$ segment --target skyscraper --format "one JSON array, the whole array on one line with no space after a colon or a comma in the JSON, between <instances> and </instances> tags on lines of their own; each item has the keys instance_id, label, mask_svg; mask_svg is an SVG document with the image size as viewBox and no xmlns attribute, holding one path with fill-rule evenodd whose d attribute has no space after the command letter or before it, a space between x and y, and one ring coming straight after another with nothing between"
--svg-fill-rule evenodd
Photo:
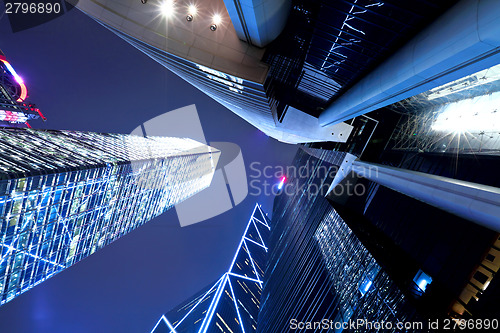
<instances>
[{"instance_id":1,"label":"skyscraper","mask_svg":"<svg viewBox=\"0 0 500 333\"><path fill-rule=\"evenodd\" d=\"M495 101L499 81L494 67L465 79L391 106L380 119L381 126L367 146L365 154L365 162L350 154L305 148L309 154L336 166L333 181L326 199L317 198L327 206L318 206L314 214L322 214L333 206L335 213L360 241L423 318L434 318L464 320L478 318L490 320L498 317L500 308L492 302L499 294L499 281L494 277L500 269L498 246L499 234L499 179L495 172L500 162L498 158L498 134L492 128L498 120ZM345 185L351 183L351 195L345 193ZM449 111L459 113L460 117L452 119ZM346 270L358 264L347 261ZM332 249L335 258L342 257ZM470 197L471 188L476 194ZM467 206L467 212L460 210Z\"/></svg>"},{"instance_id":2,"label":"skyscraper","mask_svg":"<svg viewBox=\"0 0 500 333\"><path fill-rule=\"evenodd\" d=\"M494 276L500 269L498 246L500 227L500 179L495 171L500 167L500 146L498 100L500 87L499 64L485 69L393 104L370 115L380 120L380 125L369 143L362 160L346 163L344 167L365 178L351 177L350 181L368 190L358 195L347 197L329 196L345 221L352 226L363 224L363 229L374 230L401 249L393 253L405 254L399 262L412 263L420 267L433 280L430 288L426 291L427 311L437 313L447 313L454 318L494 318L499 316L498 308L490 301L499 295L499 283ZM398 271L407 275L407 280L418 271L410 266L399 264Z\"/></svg>"},{"instance_id":3,"label":"skyscraper","mask_svg":"<svg viewBox=\"0 0 500 333\"><path fill-rule=\"evenodd\" d=\"M491 0L387 1L353 0L273 0L261 2L249 1L217 0L198 2L180 0L150 1L143 3L133 0L124 2L79 0L78 7L126 41L181 77L268 135L286 143L318 142L322 141L345 142L352 131L350 119L462 77L500 62L497 53L500 42L497 38L500 24L496 18L488 15L499 10L498 2Z\"/></svg>"},{"instance_id":4,"label":"skyscraper","mask_svg":"<svg viewBox=\"0 0 500 333\"><path fill-rule=\"evenodd\" d=\"M289 117L284 120L277 120L275 101L269 97L269 88L266 82L270 66L262 60L265 52L264 43L255 40L265 36L266 43L278 36L286 22L291 4L289 0L266 1L255 6L249 2L242 6L239 2L216 0L195 2L182 0L176 1L149 1L144 4L137 0L124 2L78 1L77 7L117 35L209 96L268 135L284 142L346 141L351 129L350 125L342 123L323 128L319 126L318 119L296 109L290 110ZM217 29L210 29L215 25Z\"/></svg>"},{"instance_id":5,"label":"skyscraper","mask_svg":"<svg viewBox=\"0 0 500 333\"><path fill-rule=\"evenodd\" d=\"M349 197L331 194L328 199L312 198L305 194L295 203L299 210L286 205L281 212L283 221L301 222L305 213L313 221L302 229L273 230L282 241L288 235L295 238L273 253L271 268L297 283L303 283L287 275L291 268L310 270L310 288L319 288L317 299L282 289L287 285L270 282L277 276L269 272L269 292L261 312L263 332L285 330L284 309L277 306L290 299L283 296L287 291L305 313L288 312L304 318L320 318L313 309L323 309L330 319L362 316L358 310L372 292L380 293L379 277L389 277L392 294L410 301L408 318L416 311L425 315L450 316L456 319L481 314L482 297L498 290L498 283L493 278L500 268L497 233L500 229L500 193L497 173L490 171L498 166L498 71L500 40L499 2L491 0L435 1L297 1L292 2L289 19L280 37L263 51L237 42L235 36L252 44L251 31L245 28L244 11L236 1L224 1L233 24L208 31L203 16L184 21L182 2L176 1L179 17L172 6L169 17L141 15L147 10L132 2L115 11L113 2L82 4L81 8L119 36L167 67L269 135L286 142L328 141L351 142L351 147L335 146L352 154L336 154L338 167L355 171L350 179L368 191ZM327 242L352 232L354 236L346 246L359 247L351 256L370 254L380 269L359 269L367 276L353 274L354 284L342 284L341 264L349 270L359 264L346 258ZM368 149L369 161L356 161L368 145L359 145L370 120L371 129L385 127L377 149ZM319 265L302 267L301 258L291 259L294 244L312 258ZM390 109L404 114L395 132L388 124L395 118ZM337 173L332 185L331 191L344 180L343 173ZM369 177L370 165L380 171L380 177ZM349 131L332 127L349 121ZM308 184L321 188L330 186L328 181ZM377 112L380 117L364 116L369 111ZM331 276L339 280L317 284ZM353 133L357 133L360 142L353 141ZM324 254L335 253L335 261ZM324 231L318 232L321 218ZM152 22L161 20L156 29Z\"/></svg>"},{"instance_id":6,"label":"skyscraper","mask_svg":"<svg viewBox=\"0 0 500 333\"><path fill-rule=\"evenodd\" d=\"M402 255L400 262L417 264L432 280L430 288L426 291L427 311L437 313L448 313L451 318L496 318L499 314L498 307L490 301L500 294L495 276L500 268L500 262L498 249L500 208L500 179L494 171L500 166L498 132L495 127L498 122L497 103L499 85L497 65L489 69L405 100L389 107L385 112L385 127L375 136L375 140L368 145L364 161L353 162L365 166L360 169L354 166L357 175L363 175L362 168L374 167L375 175L350 179L368 190L360 195L341 199L330 196L336 203L336 209L349 224L363 224L363 229L376 230L402 250L397 252ZM399 272L407 275L406 280L417 272L413 267L399 264ZM477 191L475 196L470 196L470 190ZM411 185L402 179L416 182ZM409 185L405 191L401 185Z\"/></svg>"},{"instance_id":7,"label":"skyscraper","mask_svg":"<svg viewBox=\"0 0 500 333\"><path fill-rule=\"evenodd\" d=\"M373 253L373 249L368 249L355 232L350 228L325 197L333 177L346 154L324 150L317 158L300 149L293 163L295 174L289 174L281 193L275 198L271 223L272 227L269 244L270 252L265 278L257 331L262 333L285 332L339 332L343 330L352 331L351 323L358 323L358 332L377 331L363 324L370 323L390 322L383 329L389 332L400 332L403 327L396 326L404 322L420 322L416 309Z\"/></svg>"},{"instance_id":8,"label":"skyscraper","mask_svg":"<svg viewBox=\"0 0 500 333\"><path fill-rule=\"evenodd\" d=\"M128 135L65 131L47 131L23 129L0 129L0 299L2 304L33 287L46 279L86 257L125 234L162 213L176 204L209 186L220 154L218 150L189 139L153 137L146 138Z\"/></svg>"},{"instance_id":9,"label":"skyscraper","mask_svg":"<svg viewBox=\"0 0 500 333\"><path fill-rule=\"evenodd\" d=\"M219 332L250 333L256 331L263 281L268 249L266 245L268 236L270 230L269 219L261 209L260 205L256 204L245 231L229 269L218 281L203 290L186 302L178 306L162 316L152 331L156 333L194 333Z\"/></svg>"},{"instance_id":10,"label":"skyscraper","mask_svg":"<svg viewBox=\"0 0 500 333\"><path fill-rule=\"evenodd\" d=\"M41 118L45 120L45 118L37 107L25 102L28 95L26 86L22 78L18 75L1 50L0 51L0 126L19 127L30 127L28 122L29 120Z\"/></svg>"}]
</instances>

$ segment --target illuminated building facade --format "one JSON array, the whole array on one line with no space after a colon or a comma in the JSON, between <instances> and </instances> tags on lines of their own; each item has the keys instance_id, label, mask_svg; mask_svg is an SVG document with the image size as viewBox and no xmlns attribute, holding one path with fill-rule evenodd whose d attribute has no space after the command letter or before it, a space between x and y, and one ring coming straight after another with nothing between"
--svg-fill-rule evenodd
<instances>
[{"instance_id":1,"label":"illuminated building facade","mask_svg":"<svg viewBox=\"0 0 500 333\"><path fill-rule=\"evenodd\" d=\"M393 263L406 272L407 282L413 277L418 281L417 272L421 269L426 281L433 281L419 301L424 311L454 318L498 318L500 310L493 300L500 295L499 281L494 277L500 269L498 246L500 227L500 178L494 170L500 168L500 145L498 100L500 88L499 64L495 63L489 67L407 98L366 115L379 120L378 127L366 148L361 161L356 150L349 151L356 156L344 168L353 171L355 175L340 175L343 181L350 181L366 189L362 195L341 198L333 194L328 197L335 202L336 210L353 230L360 224L396 245L395 253L405 253L400 262L415 263L405 268L399 263ZM316 144L313 146L348 151L348 147ZM340 180L335 179L333 190Z\"/></svg>"},{"instance_id":2,"label":"illuminated building facade","mask_svg":"<svg viewBox=\"0 0 500 333\"><path fill-rule=\"evenodd\" d=\"M237 251L228 271L215 283L199 293L187 302L180 305L162 316L151 333L212 333L219 332L250 333L256 331L265 268L268 249L266 245L270 227L269 220L257 203L255 207Z\"/></svg>"},{"instance_id":3,"label":"illuminated building facade","mask_svg":"<svg viewBox=\"0 0 500 333\"><path fill-rule=\"evenodd\" d=\"M493 300L500 295L499 281L494 277L500 269L498 246L500 227L500 177L493 171L500 167L500 147L497 126L500 120L497 109L499 85L498 65L485 69L393 104L369 115L381 120L362 157L344 165L345 169L355 173L339 175L343 182L348 181L367 190L359 195L339 196L333 193L328 196L336 210L352 230L368 230L395 246L392 253L402 254L397 262L387 261L388 273L399 275L405 281L432 281L418 301L420 312L456 318L498 318L500 310ZM332 190L338 189L339 179L334 179ZM389 268L398 266L396 273ZM366 242L375 237L364 237ZM424 274L423 280L418 279Z\"/></svg>"},{"instance_id":4,"label":"illuminated building facade","mask_svg":"<svg viewBox=\"0 0 500 333\"><path fill-rule=\"evenodd\" d=\"M392 105L391 108L403 114L391 136L388 146L389 150L404 152L419 152L444 154L500 156L500 150L500 112L498 108L500 97L500 65L495 65L486 69L464 77L460 79L435 88Z\"/></svg>"},{"instance_id":5,"label":"illuminated building facade","mask_svg":"<svg viewBox=\"0 0 500 333\"><path fill-rule=\"evenodd\" d=\"M340 204L351 220L364 220L390 238L408 255L409 260L419 263L423 270L433 280L429 294L429 306L436 312L447 313L454 318L497 318L500 314L498 307L491 301L500 295L499 281L494 277L500 269L498 246L500 213L499 214L500 179L493 170L500 168L500 144L497 124L500 120L497 109L497 100L500 87L499 65L489 68L432 89L389 106L384 112L388 126L374 137L383 144L377 145L370 143L366 149L371 153L365 156L365 161L396 172L419 173L419 179L439 179L451 184L461 184L462 189L449 189L441 195L432 194L436 200L429 200L417 194L402 190L399 185L386 183L370 177L356 181L371 190L361 196L347 199ZM455 195L454 199L471 212L477 209L485 214L485 218L461 213L441 200ZM470 195L468 188L473 188L484 195L474 196L484 201L464 203L456 197L461 194L465 198ZM433 189L425 188L426 192L431 193ZM389 182L399 177L390 177ZM438 183L429 183L435 188Z\"/></svg>"},{"instance_id":6,"label":"illuminated building facade","mask_svg":"<svg viewBox=\"0 0 500 333\"><path fill-rule=\"evenodd\" d=\"M252 1L230 1L216 0L192 2L187 0L171 1L148 1L145 5L138 1L85 1L78 1L77 7L123 39L203 92L269 136L288 143L327 141L345 142L350 133L352 127L344 122L323 128L319 126L318 119L297 109L291 108L289 115L286 119L277 119L276 102L271 97L267 81L270 65L263 60L266 49L261 47L279 35L285 24L291 7L291 0L272 0L259 3L257 7L252 9ZM209 29L213 25L218 27L214 30ZM191 10L193 2L196 10ZM253 11L261 11L258 15ZM267 12L275 14L267 16Z\"/></svg>"},{"instance_id":7,"label":"illuminated building facade","mask_svg":"<svg viewBox=\"0 0 500 333\"><path fill-rule=\"evenodd\" d=\"M326 151L317 157L313 157L304 150L300 150L294 161L294 166L298 168L307 166L308 173L289 174L282 191L276 198L274 202L271 234L269 242L269 259L265 277L257 332L267 333L295 331L300 332L341 332L344 324L361 319L373 322L388 321L395 326L387 332L398 332L397 323L408 321L420 322L421 320L414 306L391 276L387 272L384 265L374 253L350 227L324 196L328 190L337 166L341 164L346 154ZM358 327L361 332L376 331L363 327Z\"/></svg>"},{"instance_id":8,"label":"illuminated building facade","mask_svg":"<svg viewBox=\"0 0 500 333\"><path fill-rule=\"evenodd\" d=\"M3 304L64 269L72 265L210 185L220 152L208 146L189 139L153 137L146 138L128 135L65 131L47 131L13 128L0 130L0 299Z\"/></svg>"},{"instance_id":9,"label":"illuminated building facade","mask_svg":"<svg viewBox=\"0 0 500 333\"><path fill-rule=\"evenodd\" d=\"M344 1L324 0L272 0L257 2L248 0L174 1L149 1L145 4L134 0L122 2L80 0L77 7L131 44L187 81L268 135L286 143L321 142L325 141L346 142L352 131L351 119L394 102L471 73L495 61L495 52L485 51L474 42L467 45L474 52L484 52L486 61L476 62L451 45L474 33L460 28L440 29L455 24L454 15L463 16L470 24L466 26L472 30L475 25L472 13L476 12L483 34L488 38L498 22L488 19L486 13L498 10L494 1L482 1L479 7L478 0L394 1L348 0ZM417 45L419 50L433 50L437 56L431 60L424 55L414 56L411 50L394 58L404 44L413 40L425 41L427 35L439 35L439 39ZM449 67L452 61L462 62L460 71ZM436 73L436 79L429 82L430 73ZM365 84L358 84L368 76L372 78ZM419 81L418 89L412 90L414 81ZM386 73L402 72L401 76ZM446 79L437 79L442 73ZM378 75L371 75L377 69Z\"/></svg>"},{"instance_id":10,"label":"illuminated building facade","mask_svg":"<svg viewBox=\"0 0 500 333\"><path fill-rule=\"evenodd\" d=\"M16 72L0 49L0 126L5 127L30 127L28 122L29 120L41 118L45 121L45 118L36 106L26 103L25 101L28 96L26 86L23 80Z\"/></svg>"}]
</instances>

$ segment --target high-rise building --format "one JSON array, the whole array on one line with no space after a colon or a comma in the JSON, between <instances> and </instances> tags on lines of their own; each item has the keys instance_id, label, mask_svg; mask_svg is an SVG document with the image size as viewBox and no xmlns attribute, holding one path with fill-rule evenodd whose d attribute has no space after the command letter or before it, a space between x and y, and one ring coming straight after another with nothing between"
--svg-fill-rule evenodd
<instances>
[{"instance_id":1,"label":"high-rise building","mask_svg":"<svg viewBox=\"0 0 500 333\"><path fill-rule=\"evenodd\" d=\"M48 131L12 128L0 130L0 300L3 304L55 274L72 265L167 210L176 204L209 186L220 154L218 150L189 139L153 137L148 138L129 135L65 131Z\"/></svg>"},{"instance_id":2,"label":"high-rise building","mask_svg":"<svg viewBox=\"0 0 500 333\"><path fill-rule=\"evenodd\" d=\"M156 333L194 333L219 332L250 333L256 331L262 290L264 272L267 258L267 240L270 229L269 219L258 204L256 204L245 231L229 269L218 281L203 290L186 302L178 306L162 316L152 331Z\"/></svg>"},{"instance_id":3,"label":"high-rise building","mask_svg":"<svg viewBox=\"0 0 500 333\"><path fill-rule=\"evenodd\" d=\"M499 12L499 2L492 0L387 1L353 0L270 0L265 2L220 0L198 2L186 1L98 1L80 0L77 7L119 36L270 136L288 143L329 141L345 143L352 132L351 119L500 63L498 55L500 22L491 13Z\"/></svg>"},{"instance_id":4,"label":"high-rise building","mask_svg":"<svg viewBox=\"0 0 500 333\"><path fill-rule=\"evenodd\" d=\"M41 118L45 121L45 118L39 109L34 105L30 104L25 101L28 95L26 86L22 78L18 75L1 50L0 51L0 127L31 127L28 122L29 120Z\"/></svg>"},{"instance_id":5,"label":"high-rise building","mask_svg":"<svg viewBox=\"0 0 500 333\"><path fill-rule=\"evenodd\" d=\"M407 313L456 318L476 317L491 310L488 306L499 292L499 282L492 278L500 269L498 246L500 227L500 179L497 173L500 147L498 102L500 87L498 68L500 61L500 2L493 0L392 1L344 0L292 0L287 11L286 1L266 0L266 6L275 6L275 11L253 6L254 1L226 1L224 12L221 1L212 1L206 6L200 3L196 15L184 1L148 2L144 6L132 0L123 6L114 1L81 1L78 7L119 36L171 70L270 136L289 143L335 141L314 146L336 150L336 154L317 153L320 159L328 157L337 170L328 180L310 180L309 187L325 189L319 198L295 195L297 209L282 202L283 209L272 214L285 228L286 222L295 221L294 229L273 228L273 235L283 242L287 235L295 239L282 244L271 236L271 261L268 271L278 270L280 274L269 273L261 315L262 332L286 331L286 314L317 319L322 312L328 318L353 318L366 297L355 296L351 285L340 281L318 284L329 276L338 276L339 261L322 256L329 251L336 253L323 238L338 239L338 233L356 235L348 241L363 249L360 253L369 253L380 268L375 274L361 268L365 275L388 276L395 295L400 295L411 305ZM282 290L288 284L272 284L275 277L293 271L305 270L310 279L292 282L318 290L318 297L294 294L295 290ZM307 266L291 255L304 250L317 265ZM338 194L349 183L367 191L350 196ZM287 299L305 312L278 307ZM212 22L209 7L219 7L218 23ZM274 33L262 34L255 32L269 24ZM249 18L251 12L264 14L254 21ZM296 228L305 219L310 222L304 229ZM348 269L358 263L345 259ZM382 281L373 276L372 286ZM318 229L323 221L324 235ZM283 15L289 17L283 26Z\"/></svg>"},{"instance_id":6,"label":"high-rise building","mask_svg":"<svg viewBox=\"0 0 500 333\"><path fill-rule=\"evenodd\" d=\"M494 277L500 269L498 246L500 227L500 177L493 171L500 167L499 150L499 136L495 126L499 121L496 102L499 86L498 65L456 81L412 97L389 107L384 113L384 125L368 145L363 160L352 162L352 171L365 178L353 177L351 181L369 190L357 196L339 198L334 195L328 197L336 202L336 208L347 223L362 224L364 229L376 230L398 247L402 256L401 262L415 262L433 281L426 294L428 311L447 314L454 318L497 318L500 310L491 301L499 295L499 281ZM409 276L416 273L410 266L399 265L399 270ZM367 172L371 167L372 175Z\"/></svg>"},{"instance_id":7,"label":"high-rise building","mask_svg":"<svg viewBox=\"0 0 500 333\"><path fill-rule=\"evenodd\" d=\"M294 117L281 122L276 119L275 103L269 98L266 85L269 69L269 65L262 61L265 51L262 43L254 41L267 35L266 40L274 39L281 31L286 21L291 3L289 0L264 1L255 8L251 1L244 4L231 1L215 0L194 2L186 0L148 1L143 4L138 0L125 2L111 1L78 1L77 7L117 35L209 96L268 135L282 141L291 143L325 141L325 140L344 141L348 136L351 129L350 125L343 123L321 128L317 118L297 110L293 112ZM249 36L244 40L240 39L245 33ZM254 10L262 12L257 16ZM267 10L274 15L266 15ZM228 10L234 15L230 18ZM247 20L242 18L247 15Z\"/></svg>"},{"instance_id":8,"label":"high-rise building","mask_svg":"<svg viewBox=\"0 0 500 333\"><path fill-rule=\"evenodd\" d=\"M304 147L309 154L336 166L332 182L322 195L327 194L328 204L363 244L413 305L421 317L462 320L477 318L490 320L499 316L499 307L492 302L500 294L499 283L495 276L500 269L500 261L498 248L499 234L500 185L498 176L493 171L499 166L497 136L493 130L486 131L497 119L494 102L497 89L495 67L488 73L478 73L484 80L471 80L446 87L447 94L430 101L421 96L407 100L387 110L365 152L363 161L351 154ZM447 121L455 105L471 103L470 98L478 108L459 108L454 110L461 113L460 119ZM460 122L466 130L458 130L452 125ZM488 122L481 125L481 114L485 115ZM326 210L323 206L315 214L321 214ZM483 126L483 131L476 130L478 125ZM353 147L344 147L354 152ZM351 262L346 268L356 264ZM400 112L405 109L412 112Z\"/></svg>"},{"instance_id":9,"label":"high-rise building","mask_svg":"<svg viewBox=\"0 0 500 333\"><path fill-rule=\"evenodd\" d=\"M498 101L500 87L499 64L485 69L393 104L369 115L379 120L378 126L362 157L352 149L351 159L342 166L346 170L353 170L353 175L340 174L333 184L349 181L369 190L359 195L340 197L334 194L329 196L345 221L352 226L362 224L364 229L376 230L402 250L396 253L405 254L403 262L415 262L432 280L432 286L426 293L428 311L446 313L455 318L499 317L499 308L491 303L499 294L499 282L494 277L500 269L498 246L500 227L500 179L495 170L500 167L500 146ZM412 267L399 264L399 271L411 276ZM317 144L313 146L332 149L341 148L326 144Z\"/></svg>"},{"instance_id":10,"label":"high-rise building","mask_svg":"<svg viewBox=\"0 0 500 333\"><path fill-rule=\"evenodd\" d=\"M387 272L384 263L378 260L377 253L365 246L366 240L359 237L344 220L325 197L333 177L345 157L345 153L324 151L315 157L300 149L293 163L295 173L289 174L280 194L275 198L271 223L271 233L269 243L269 259L265 277L257 332L267 333L295 331L300 332L325 332L356 331L352 323L358 324L357 331L363 332L376 331L382 327L368 327L374 323L379 326L382 321L389 323L382 328L389 332L400 332L403 327L396 326L406 322L423 323L410 299L404 294L400 287ZM418 290L416 283L413 289Z\"/></svg>"},{"instance_id":11,"label":"high-rise building","mask_svg":"<svg viewBox=\"0 0 500 333\"><path fill-rule=\"evenodd\" d=\"M495 325L493 320L498 314L498 307L493 303L498 292L498 281L493 278L498 268L498 234L454 215L383 187L368 179L350 179L351 183L342 182L332 188L337 174L341 174L343 164L350 158L348 153L305 147L299 151L274 203L272 220L267 222L271 228L268 243L268 258L264 276L259 275L259 293L250 293L259 305L255 331L265 333L296 331L301 332L376 332L382 330L389 332L424 332L434 328L430 324L435 323L463 326L468 318L483 318L488 325ZM202 332L241 331L238 324L244 321L234 309L240 304L243 310L248 306L231 290L234 264L239 268L241 246L231 269L221 279L161 318L152 332ZM416 211L409 209L409 205L417 207ZM250 259L246 267L252 268Z\"/></svg>"}]
</instances>

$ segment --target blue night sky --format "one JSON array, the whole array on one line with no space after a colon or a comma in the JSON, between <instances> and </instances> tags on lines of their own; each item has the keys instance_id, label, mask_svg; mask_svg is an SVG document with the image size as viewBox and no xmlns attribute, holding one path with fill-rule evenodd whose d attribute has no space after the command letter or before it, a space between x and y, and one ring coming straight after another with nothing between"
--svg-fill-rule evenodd
<instances>
[{"instance_id":1,"label":"blue night sky","mask_svg":"<svg viewBox=\"0 0 500 333\"><path fill-rule=\"evenodd\" d=\"M61 17L31 29L12 34L6 15L0 17L0 48L28 86L29 101L37 104L48 119L45 123L38 119L30 124L35 128L58 129L105 132L129 133L138 125L165 112L192 104L197 106L207 140L234 142L241 147L249 179L257 174L249 168L252 162L261 162L261 168L267 165L275 167L290 164L297 148L269 138L234 114L161 66L77 10L73 10ZM0 307L0 332L58 333L99 332L149 332L162 314L185 300L216 279L227 270L256 201L260 201L265 212L271 213L273 197L255 195L255 189L250 189L251 194L237 207L208 221L185 228L180 227L175 211L171 210L68 269ZM269 183L279 183L279 177L270 177Z\"/></svg>"}]
</instances>

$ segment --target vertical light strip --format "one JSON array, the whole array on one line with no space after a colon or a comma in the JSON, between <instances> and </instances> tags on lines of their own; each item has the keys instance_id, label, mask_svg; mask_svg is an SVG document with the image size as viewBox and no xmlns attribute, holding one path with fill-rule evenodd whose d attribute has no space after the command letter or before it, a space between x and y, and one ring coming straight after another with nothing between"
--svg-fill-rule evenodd
<instances>
[{"instance_id":1,"label":"vertical light strip","mask_svg":"<svg viewBox=\"0 0 500 333\"><path fill-rule=\"evenodd\" d=\"M236 302L236 299L234 291L232 285L230 278L229 280L229 284L232 296L233 296L233 300L235 308L237 313L241 328L243 333L245 333L244 327L241 316L239 310L239 308Z\"/></svg>"},{"instance_id":2,"label":"vertical light strip","mask_svg":"<svg viewBox=\"0 0 500 333\"><path fill-rule=\"evenodd\" d=\"M229 277L228 278L228 273L223 274L223 280L218 289L214 300L211 304L206 316L200 328L199 332L204 333L206 333L213 317L213 315L218 305L219 301Z\"/></svg>"},{"instance_id":3,"label":"vertical light strip","mask_svg":"<svg viewBox=\"0 0 500 333\"><path fill-rule=\"evenodd\" d=\"M188 313L176 324L175 328L177 328L192 311L205 299L206 295L207 295L220 283L223 278L222 276L214 285L214 286L207 291L203 296Z\"/></svg>"},{"instance_id":4,"label":"vertical light strip","mask_svg":"<svg viewBox=\"0 0 500 333\"><path fill-rule=\"evenodd\" d=\"M247 250L247 252L250 258L251 263L256 275L257 279L258 280L261 287L262 287L262 282L260 278L260 276L255 266L253 258L249 249L248 250L248 245L247 247L246 242L244 242L244 245Z\"/></svg>"}]
</instances>

